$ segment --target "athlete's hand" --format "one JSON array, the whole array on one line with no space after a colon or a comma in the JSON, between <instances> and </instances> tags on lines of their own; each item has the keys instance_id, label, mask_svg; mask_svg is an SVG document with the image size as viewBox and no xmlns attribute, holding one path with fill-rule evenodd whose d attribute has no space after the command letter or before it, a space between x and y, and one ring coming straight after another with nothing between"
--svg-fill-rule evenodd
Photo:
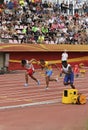
<instances>
[{"instance_id":1,"label":"athlete's hand","mask_svg":"<svg viewBox=\"0 0 88 130\"><path fill-rule=\"evenodd\" d=\"M40 61L38 61L37 64L40 65Z\"/></svg>"}]
</instances>

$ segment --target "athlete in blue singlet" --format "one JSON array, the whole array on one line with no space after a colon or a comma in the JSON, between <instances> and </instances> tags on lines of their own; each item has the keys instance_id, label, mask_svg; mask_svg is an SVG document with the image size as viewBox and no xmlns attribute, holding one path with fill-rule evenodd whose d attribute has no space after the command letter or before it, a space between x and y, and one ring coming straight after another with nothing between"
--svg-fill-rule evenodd
<instances>
[{"instance_id":1,"label":"athlete in blue singlet","mask_svg":"<svg viewBox=\"0 0 88 130\"><path fill-rule=\"evenodd\" d=\"M43 70L44 68L45 70L45 74L46 86L46 90L48 88L50 80L51 81L58 81L57 77L56 79L51 78L52 72L53 74L52 66L53 65L49 64L50 63L44 60L42 58L39 63L39 64Z\"/></svg>"},{"instance_id":2,"label":"athlete in blue singlet","mask_svg":"<svg viewBox=\"0 0 88 130\"><path fill-rule=\"evenodd\" d=\"M75 86L73 85L74 81L74 75L71 65L66 62L68 61L66 61L62 63L62 73L66 74L65 75L64 80L64 85L69 85L70 83L71 88L74 89L75 89Z\"/></svg>"}]
</instances>

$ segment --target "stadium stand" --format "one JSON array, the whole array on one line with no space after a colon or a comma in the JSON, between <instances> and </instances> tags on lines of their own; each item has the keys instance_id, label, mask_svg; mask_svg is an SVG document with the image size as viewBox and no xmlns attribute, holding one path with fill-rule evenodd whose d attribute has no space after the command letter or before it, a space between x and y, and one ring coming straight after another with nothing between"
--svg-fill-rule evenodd
<instances>
[{"instance_id":1,"label":"stadium stand","mask_svg":"<svg viewBox=\"0 0 88 130\"><path fill-rule=\"evenodd\" d=\"M30 2L27 0L4 0L3 4L0 4L0 34L1 32L0 39L0 43L8 43L15 44L13 43L21 44L25 43L32 44L32 43L37 44L42 44L40 43L47 44L88 44L88 3L86 2L85 2L80 5L77 3L75 4L79 7L74 9L74 15L72 11L73 9L71 5L71 2L68 6L67 3L62 3L58 5L59 4L51 3L46 1L45 0L43 4L41 1L33 2L35 1ZM69 15L68 13L69 10Z\"/></svg>"}]
</instances>

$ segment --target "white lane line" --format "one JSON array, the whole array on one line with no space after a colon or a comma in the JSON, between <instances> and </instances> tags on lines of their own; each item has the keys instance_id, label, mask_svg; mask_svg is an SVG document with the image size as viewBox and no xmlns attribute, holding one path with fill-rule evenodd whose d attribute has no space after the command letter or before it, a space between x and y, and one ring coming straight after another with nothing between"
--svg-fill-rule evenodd
<instances>
[{"instance_id":1,"label":"white lane line","mask_svg":"<svg viewBox=\"0 0 88 130\"><path fill-rule=\"evenodd\" d=\"M43 105L47 104L60 103L61 101L61 99L58 100L48 101L37 102L35 103L23 104L18 105L6 106L0 107L0 110L8 109L17 108L29 107L30 106Z\"/></svg>"},{"instance_id":2,"label":"white lane line","mask_svg":"<svg viewBox=\"0 0 88 130\"><path fill-rule=\"evenodd\" d=\"M55 99L57 100L45 101L39 102L26 104L14 105L10 106L6 106L0 107L0 110L8 109L17 108L21 108L33 106L43 105L50 104L60 103L61 101L61 99L57 99L59 100ZM87 99L88 101L88 98Z\"/></svg>"}]
</instances>

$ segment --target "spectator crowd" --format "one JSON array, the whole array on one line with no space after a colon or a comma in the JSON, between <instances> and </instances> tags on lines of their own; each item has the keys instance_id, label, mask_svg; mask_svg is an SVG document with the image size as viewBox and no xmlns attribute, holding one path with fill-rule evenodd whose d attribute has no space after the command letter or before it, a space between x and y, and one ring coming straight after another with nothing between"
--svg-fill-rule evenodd
<instances>
[{"instance_id":1,"label":"spectator crowd","mask_svg":"<svg viewBox=\"0 0 88 130\"><path fill-rule=\"evenodd\" d=\"M46 44L88 44L88 4L87 2L81 3L83 4L77 3L75 4L73 8L73 5L71 1L69 4L69 5L63 1L61 4L53 3L45 1L42 3L43 2L37 0L35 3L35 1L23 0L4 0L3 4L0 4L0 43L17 43L21 44L25 43L32 44L32 43L37 44L41 44L39 43ZM74 7L74 11L73 9Z\"/></svg>"}]
</instances>

